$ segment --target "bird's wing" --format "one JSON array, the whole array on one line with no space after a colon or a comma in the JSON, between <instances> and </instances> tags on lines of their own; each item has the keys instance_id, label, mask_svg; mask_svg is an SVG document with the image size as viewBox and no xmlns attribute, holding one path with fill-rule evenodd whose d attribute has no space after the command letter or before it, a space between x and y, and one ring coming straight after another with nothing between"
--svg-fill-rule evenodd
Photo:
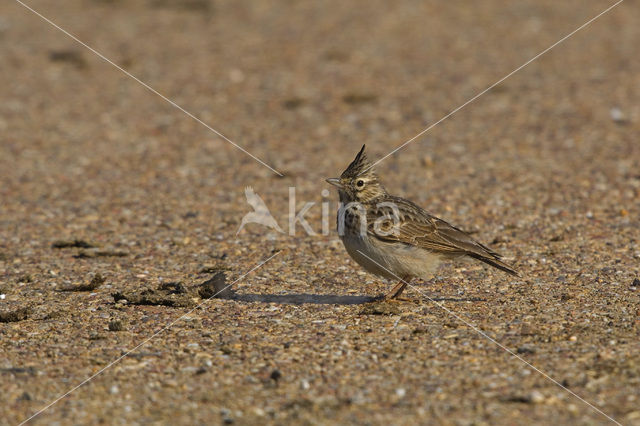
<instances>
[{"instance_id":1,"label":"bird's wing","mask_svg":"<svg viewBox=\"0 0 640 426\"><path fill-rule=\"evenodd\" d=\"M502 256L475 240L467 233L432 215L410 201L395 197L388 204L382 207L378 204L367 211L367 229L369 234L383 241L392 242L400 242L450 256L467 255L490 264L512 274L517 274L511 267L500 260Z\"/></svg>"},{"instance_id":2,"label":"bird's wing","mask_svg":"<svg viewBox=\"0 0 640 426\"><path fill-rule=\"evenodd\" d=\"M392 207L383 207L377 206L367 212L367 224L370 235L382 240L392 242L399 242L424 248L429 250L451 254L462 254L474 246L467 241L470 237L462 231L455 228L444 221L432 216L413 204L404 200L400 203L396 199L392 202L399 207L395 212Z\"/></svg>"}]
</instances>

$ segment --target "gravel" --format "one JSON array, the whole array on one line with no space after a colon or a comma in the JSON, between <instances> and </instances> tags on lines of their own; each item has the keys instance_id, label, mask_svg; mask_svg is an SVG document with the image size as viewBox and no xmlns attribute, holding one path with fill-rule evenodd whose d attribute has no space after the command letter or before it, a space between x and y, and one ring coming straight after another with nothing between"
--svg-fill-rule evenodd
<instances>
[{"instance_id":1,"label":"gravel","mask_svg":"<svg viewBox=\"0 0 640 426\"><path fill-rule=\"evenodd\" d=\"M640 11L626 1L378 165L385 186L488 243L521 271L519 280L475 262L447 262L434 279L407 289L408 302L386 303L374 299L392 286L365 273L349 259L333 228L337 197L323 179L340 174L364 142L372 159L379 159L606 8L599 1L573 2L323 2L44 0L28 4L283 174L277 175L13 1L0 5L0 186L0 417L1 424L18 424L96 373L100 374L37 416L45 424L131 423L336 424L605 424L609 419L526 364L524 360L622 424L640 424L640 266L640 143L640 58L637 54ZM249 223L237 234L244 215L253 210L244 197L248 185L262 199L283 231ZM315 202L304 216L316 235L308 235L299 221L292 236L287 218L291 204L297 213L309 202ZM223 284L231 285L227 292L211 299Z\"/></svg>"}]
</instances>

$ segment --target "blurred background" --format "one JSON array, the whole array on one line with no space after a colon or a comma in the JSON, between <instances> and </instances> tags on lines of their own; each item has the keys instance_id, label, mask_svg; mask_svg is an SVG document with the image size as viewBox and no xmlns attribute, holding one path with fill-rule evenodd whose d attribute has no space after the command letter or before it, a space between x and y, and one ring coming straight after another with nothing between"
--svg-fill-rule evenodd
<instances>
[{"instance_id":1,"label":"blurred background","mask_svg":"<svg viewBox=\"0 0 640 426\"><path fill-rule=\"evenodd\" d=\"M230 283L279 249L280 257L237 285L254 294L374 295L388 288L349 260L336 234L309 236L299 228L294 237L251 224L236 236L243 215L252 210L245 200L244 188L251 185L286 231L290 187L296 187L296 208L315 201L306 218L320 234L322 201L337 209L337 194L323 197L324 179L340 174L365 142L371 160L381 158L613 4L601 1L454 1L328 1L324 2L181 0L31 0L24 3L284 175L279 176L18 3L6 0L0 6L0 289L3 309L31 309L27 320L2 324L2 368L34 367L38 376L7 371L5 419L20 421L181 314L184 308L115 306L112 292L179 281L187 286L206 280L206 271L225 270ZM502 252L524 275L518 283L476 264L447 265L433 281L419 288L451 301L448 306L514 350L532 344L528 359L621 421L636 422L638 364L629 355L637 351L638 224L640 185L638 132L640 120L639 9L635 0L627 0L459 111L376 167L389 192L409 198ZM122 364L135 372L119 378L115 369L52 408L44 421L163 421L194 422L214 419L341 422L487 421L491 423L553 420L599 422L607 419L535 373L524 375L522 365L467 328L446 330L454 321L429 303L407 305L382 315L369 315L358 306L214 302L191 322L177 324L140 357ZM104 286L90 294L56 292L61 286L90 280L97 272L107 278ZM85 241L99 249L54 248L59 241ZM107 324L116 318L130 325L124 333L110 333ZM460 298L482 298L483 303L460 302Z\"/></svg>"}]
</instances>

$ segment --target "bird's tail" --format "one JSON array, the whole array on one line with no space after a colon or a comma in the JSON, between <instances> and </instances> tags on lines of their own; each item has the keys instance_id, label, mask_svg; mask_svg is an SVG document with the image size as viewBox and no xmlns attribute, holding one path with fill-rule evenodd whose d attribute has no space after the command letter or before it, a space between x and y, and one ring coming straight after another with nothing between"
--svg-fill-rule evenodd
<instances>
[{"instance_id":1,"label":"bird's tail","mask_svg":"<svg viewBox=\"0 0 640 426\"><path fill-rule=\"evenodd\" d=\"M468 253L468 255L476 259L486 263L505 272L515 276L519 277L520 275L513 267L506 263L502 261L497 257L489 257L476 253Z\"/></svg>"}]
</instances>

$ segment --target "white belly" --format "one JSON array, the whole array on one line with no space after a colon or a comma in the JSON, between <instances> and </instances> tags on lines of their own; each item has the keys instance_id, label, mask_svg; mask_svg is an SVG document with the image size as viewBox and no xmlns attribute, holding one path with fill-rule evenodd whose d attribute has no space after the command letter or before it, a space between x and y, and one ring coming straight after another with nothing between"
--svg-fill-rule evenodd
<instances>
[{"instance_id":1,"label":"white belly","mask_svg":"<svg viewBox=\"0 0 640 426\"><path fill-rule=\"evenodd\" d=\"M360 265L369 272L391 280L409 280L414 277L424 279L431 279L441 260L441 257L431 252L416 247L401 243L388 243L366 236L362 237L358 234L351 234L347 233L341 238L349 255Z\"/></svg>"}]
</instances>

